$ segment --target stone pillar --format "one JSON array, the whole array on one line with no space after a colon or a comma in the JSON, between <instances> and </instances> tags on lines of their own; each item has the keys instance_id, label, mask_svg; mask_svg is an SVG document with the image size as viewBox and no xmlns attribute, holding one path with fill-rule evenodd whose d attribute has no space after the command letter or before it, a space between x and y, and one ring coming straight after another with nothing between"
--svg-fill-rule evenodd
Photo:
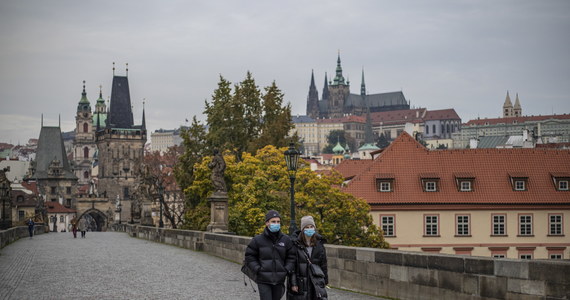
<instances>
[{"instance_id":1,"label":"stone pillar","mask_svg":"<svg viewBox=\"0 0 570 300\"><path fill-rule=\"evenodd\" d=\"M142 204L141 220L140 221L141 225L152 226L154 226L154 224L152 216L152 203L145 201Z\"/></svg>"},{"instance_id":2,"label":"stone pillar","mask_svg":"<svg viewBox=\"0 0 570 300\"><path fill-rule=\"evenodd\" d=\"M216 192L212 195L208 199L211 205L211 221L207 228L208 232L228 232L228 200L227 193L223 192Z\"/></svg>"}]
</instances>

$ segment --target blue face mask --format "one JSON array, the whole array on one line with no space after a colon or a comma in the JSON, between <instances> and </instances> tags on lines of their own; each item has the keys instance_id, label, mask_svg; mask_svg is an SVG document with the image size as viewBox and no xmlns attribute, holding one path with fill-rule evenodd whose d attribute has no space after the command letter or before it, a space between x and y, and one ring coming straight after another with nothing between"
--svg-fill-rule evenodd
<instances>
[{"instance_id":1,"label":"blue face mask","mask_svg":"<svg viewBox=\"0 0 570 300\"><path fill-rule=\"evenodd\" d=\"M280 224L276 224L273 223L269 224L269 230L272 232L278 232L280 229Z\"/></svg>"},{"instance_id":2,"label":"blue face mask","mask_svg":"<svg viewBox=\"0 0 570 300\"><path fill-rule=\"evenodd\" d=\"M309 237L311 237L315 234L315 230L314 228L310 228L308 229L304 229L304 234Z\"/></svg>"}]
</instances>

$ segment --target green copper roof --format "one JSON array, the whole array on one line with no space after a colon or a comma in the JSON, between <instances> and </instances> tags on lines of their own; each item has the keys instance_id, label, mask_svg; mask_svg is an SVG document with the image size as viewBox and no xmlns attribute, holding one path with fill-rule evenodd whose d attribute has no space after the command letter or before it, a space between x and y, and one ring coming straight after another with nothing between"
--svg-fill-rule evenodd
<instances>
[{"instance_id":1,"label":"green copper roof","mask_svg":"<svg viewBox=\"0 0 570 300\"><path fill-rule=\"evenodd\" d=\"M82 96L79 102L81 104L88 104L90 103L87 98L85 88L85 81L83 81L83 87Z\"/></svg>"},{"instance_id":2,"label":"green copper roof","mask_svg":"<svg viewBox=\"0 0 570 300\"><path fill-rule=\"evenodd\" d=\"M374 144L372 143L367 143L363 145L358 149L358 151L371 150L377 150L381 149Z\"/></svg>"},{"instance_id":3,"label":"green copper roof","mask_svg":"<svg viewBox=\"0 0 570 300\"><path fill-rule=\"evenodd\" d=\"M96 128L97 124L97 115L99 114L100 116L100 126L101 128L106 127L106 123L107 115L106 113L95 113L93 115L93 124Z\"/></svg>"},{"instance_id":4,"label":"green copper roof","mask_svg":"<svg viewBox=\"0 0 570 300\"><path fill-rule=\"evenodd\" d=\"M335 154L340 154L344 152L346 150L339 144L341 143L337 142L337 145L332 149Z\"/></svg>"}]
</instances>

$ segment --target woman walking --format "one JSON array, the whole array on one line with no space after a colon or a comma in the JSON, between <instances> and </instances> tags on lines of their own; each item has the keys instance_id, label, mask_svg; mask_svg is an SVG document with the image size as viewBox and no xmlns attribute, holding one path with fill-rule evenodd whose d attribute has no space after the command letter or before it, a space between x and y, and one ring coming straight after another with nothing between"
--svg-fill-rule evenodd
<instances>
[{"instance_id":1,"label":"woman walking","mask_svg":"<svg viewBox=\"0 0 570 300\"><path fill-rule=\"evenodd\" d=\"M316 233L316 228L314 220L312 216L304 216L301 220L301 230L296 232L293 238L293 242L296 255L296 264L293 272L289 278L287 299L327 299L327 295L325 287L328 283L327 261L326 252L324 245L325 241L322 236Z\"/></svg>"},{"instance_id":2,"label":"woman walking","mask_svg":"<svg viewBox=\"0 0 570 300\"><path fill-rule=\"evenodd\" d=\"M79 220L78 227L78 228L81 233L81 238L85 238L87 227L87 223L84 217Z\"/></svg>"}]
</instances>

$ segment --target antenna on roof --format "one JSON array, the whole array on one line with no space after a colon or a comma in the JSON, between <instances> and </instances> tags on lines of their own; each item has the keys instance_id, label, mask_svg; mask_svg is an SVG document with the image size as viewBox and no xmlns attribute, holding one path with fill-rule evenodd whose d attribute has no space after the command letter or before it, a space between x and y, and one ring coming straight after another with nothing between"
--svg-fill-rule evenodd
<instances>
[{"instance_id":1,"label":"antenna on roof","mask_svg":"<svg viewBox=\"0 0 570 300\"><path fill-rule=\"evenodd\" d=\"M113 72L113 77L115 74L115 62L113 62L113 70L112 68Z\"/></svg>"},{"instance_id":2,"label":"antenna on roof","mask_svg":"<svg viewBox=\"0 0 570 300\"><path fill-rule=\"evenodd\" d=\"M128 63L126 63L126 75L128 78Z\"/></svg>"}]
</instances>

